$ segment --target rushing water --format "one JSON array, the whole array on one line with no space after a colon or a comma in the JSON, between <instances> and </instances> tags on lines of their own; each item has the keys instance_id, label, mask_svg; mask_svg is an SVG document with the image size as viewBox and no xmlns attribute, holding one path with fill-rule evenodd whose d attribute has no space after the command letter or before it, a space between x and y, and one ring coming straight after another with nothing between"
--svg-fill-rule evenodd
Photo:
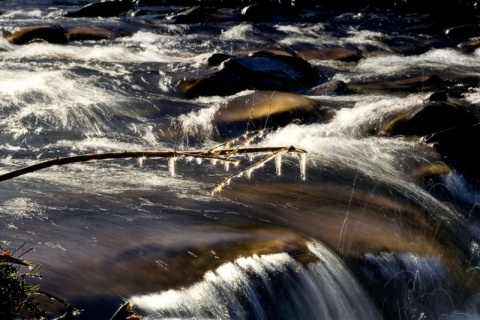
<instances>
[{"instance_id":1,"label":"rushing water","mask_svg":"<svg viewBox=\"0 0 480 320\"><path fill-rule=\"evenodd\" d=\"M66 300L82 311L79 319L107 319L123 301L131 299L144 318L321 319L480 319L479 300L480 227L475 218L479 193L454 172L443 177L443 184L453 197L446 201L415 174L419 168L439 162L439 156L428 146L403 138L372 136L372 132L390 115L422 102L430 93L422 91L401 96L384 93L312 97L336 112L328 123L292 124L270 131L254 144L265 146L294 146L308 151L305 164L297 154L284 154L245 176L235 178L218 194L211 196L210 190L236 169L204 160L130 159L81 163L46 169L0 183L0 239L4 248L34 248L24 258L42 264L42 289ZM183 150L209 148L223 142L218 136L212 119L221 106L253 92L241 92L234 96L188 99L176 88L179 80L202 71L203 60L214 52L234 53L247 50L301 48L303 44L353 46L383 53L367 55L357 63L315 59L309 60L334 80L358 82L387 78L398 73L479 76L480 60L476 52L469 54L450 49L434 49L408 56L388 51L380 38L395 37L383 30L361 28L368 19L358 15L343 15L332 23L221 23L177 25L131 17L113 18L66 19L59 14L87 3L78 1L5 1L0 1L0 27L5 34L25 25L56 23L66 26L101 26L128 31L132 35L111 40L71 42L62 46L41 42L15 46L0 37L0 174L47 159L89 153L147 150ZM471 88L462 98L474 106L480 101L479 88ZM241 156L242 163L250 164L247 156Z\"/></svg>"}]
</instances>

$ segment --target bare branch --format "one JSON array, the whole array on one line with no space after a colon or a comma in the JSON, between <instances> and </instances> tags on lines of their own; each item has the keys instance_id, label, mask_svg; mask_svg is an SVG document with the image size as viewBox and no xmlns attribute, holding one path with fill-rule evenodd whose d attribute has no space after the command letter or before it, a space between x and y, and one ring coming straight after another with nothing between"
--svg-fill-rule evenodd
<instances>
[{"instance_id":1,"label":"bare branch","mask_svg":"<svg viewBox=\"0 0 480 320\"><path fill-rule=\"evenodd\" d=\"M58 166L80 162L86 162L96 160L121 159L132 158L171 158L188 157L214 159L230 162L239 163L239 159L227 159L232 153L239 154L270 153L285 149L287 147L268 147L240 148L231 148L204 150L176 151L133 151L89 154L67 157L59 157L55 159L49 160L16 170L0 175L0 182L14 178L25 174L30 173L51 167ZM289 152L302 153L306 153L306 151L293 147L287 148Z\"/></svg>"}]
</instances>

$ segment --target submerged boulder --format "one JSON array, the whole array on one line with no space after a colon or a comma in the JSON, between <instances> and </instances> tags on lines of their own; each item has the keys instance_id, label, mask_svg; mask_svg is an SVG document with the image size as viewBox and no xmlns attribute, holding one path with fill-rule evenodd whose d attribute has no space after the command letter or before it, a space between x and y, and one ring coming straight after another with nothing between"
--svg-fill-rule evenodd
<instances>
[{"instance_id":1,"label":"submerged boulder","mask_svg":"<svg viewBox=\"0 0 480 320\"><path fill-rule=\"evenodd\" d=\"M258 130L266 128L276 128L284 126L290 123L303 123L322 122L330 120L334 116L334 111L330 108L321 106L318 101L305 96L296 94L276 91L259 91L245 94L234 98L225 105L218 109L213 119L213 123L222 137L232 137L241 135L247 131Z\"/></svg>"},{"instance_id":2,"label":"submerged boulder","mask_svg":"<svg viewBox=\"0 0 480 320\"><path fill-rule=\"evenodd\" d=\"M233 57L226 60L221 64L219 70L207 76L180 82L180 87L186 96L192 98L200 96L229 95L248 89L259 90L298 91L309 89L314 86L324 82L324 77L315 67L306 61L300 58L282 55L273 54L268 52L260 52L247 57Z\"/></svg>"},{"instance_id":3,"label":"submerged boulder","mask_svg":"<svg viewBox=\"0 0 480 320\"><path fill-rule=\"evenodd\" d=\"M385 134L392 135L423 136L431 134L454 127L468 125L472 125L478 123L478 119L467 108L450 102L440 101L431 101L400 113L394 116L381 127L380 132Z\"/></svg>"},{"instance_id":4,"label":"submerged boulder","mask_svg":"<svg viewBox=\"0 0 480 320\"><path fill-rule=\"evenodd\" d=\"M131 0L114 0L110 1L104 1L95 3L91 3L75 11L69 12L64 16L69 17L114 17L133 9L133 4Z\"/></svg>"},{"instance_id":5,"label":"submerged boulder","mask_svg":"<svg viewBox=\"0 0 480 320\"><path fill-rule=\"evenodd\" d=\"M32 42L41 41L58 44L62 44L67 43L68 39L64 28L59 25L42 25L38 26L33 26L25 27L17 31L12 34L5 37L5 39L11 43L19 45L27 44Z\"/></svg>"}]
</instances>

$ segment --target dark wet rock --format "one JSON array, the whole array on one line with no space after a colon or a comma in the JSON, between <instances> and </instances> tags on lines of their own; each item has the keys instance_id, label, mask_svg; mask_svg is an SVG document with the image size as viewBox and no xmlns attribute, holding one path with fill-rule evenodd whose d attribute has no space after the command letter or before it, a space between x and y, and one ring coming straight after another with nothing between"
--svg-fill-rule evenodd
<instances>
[{"instance_id":1,"label":"dark wet rock","mask_svg":"<svg viewBox=\"0 0 480 320\"><path fill-rule=\"evenodd\" d=\"M216 126L220 136L224 138L237 136L241 135L247 131L269 128L276 128L285 126L290 123L301 123L324 122L331 119L335 113L332 109L321 106L318 101L301 95L276 91L256 91L256 92L244 94L233 99L218 110L214 117L213 122Z\"/></svg>"},{"instance_id":2,"label":"dark wet rock","mask_svg":"<svg viewBox=\"0 0 480 320\"><path fill-rule=\"evenodd\" d=\"M406 111L396 115L385 123L380 130L380 132L390 135L423 136L431 134L454 127L467 125L471 125L478 123L478 119L467 109L462 106L448 102L437 101L433 101Z\"/></svg>"},{"instance_id":3,"label":"dark wet rock","mask_svg":"<svg viewBox=\"0 0 480 320\"><path fill-rule=\"evenodd\" d=\"M451 38L461 38L465 39L468 38L479 37L480 35L480 25L476 24L472 24L468 25L464 25L450 28L446 30L445 31L445 35Z\"/></svg>"},{"instance_id":4,"label":"dark wet rock","mask_svg":"<svg viewBox=\"0 0 480 320\"><path fill-rule=\"evenodd\" d=\"M333 95L344 94L350 92L346 84L342 81L336 80L338 81L331 81L317 86L307 91L308 95Z\"/></svg>"},{"instance_id":5,"label":"dark wet rock","mask_svg":"<svg viewBox=\"0 0 480 320\"><path fill-rule=\"evenodd\" d=\"M439 92L435 92L430 95L427 99L427 100L432 101L436 101L447 102L448 100L448 94L445 92L441 91Z\"/></svg>"},{"instance_id":6,"label":"dark wet rock","mask_svg":"<svg viewBox=\"0 0 480 320\"><path fill-rule=\"evenodd\" d=\"M68 39L64 28L59 25L44 25L40 26L34 26L22 28L21 30L17 31L12 34L5 37L5 39L11 43L19 45L27 44L33 42L39 41L43 41L56 44L62 44L67 43Z\"/></svg>"},{"instance_id":7,"label":"dark wet rock","mask_svg":"<svg viewBox=\"0 0 480 320\"><path fill-rule=\"evenodd\" d=\"M271 9L268 5L260 4L255 4L245 7L241 10L241 13L243 20L252 21L268 21L272 19L274 15Z\"/></svg>"},{"instance_id":8,"label":"dark wet rock","mask_svg":"<svg viewBox=\"0 0 480 320\"><path fill-rule=\"evenodd\" d=\"M242 20L249 21L259 22L266 21L280 21L296 19L298 17L298 13L295 7L288 7L281 6L277 4L267 3L257 3L244 7L241 11L241 16Z\"/></svg>"},{"instance_id":9,"label":"dark wet rock","mask_svg":"<svg viewBox=\"0 0 480 320\"><path fill-rule=\"evenodd\" d=\"M64 16L69 17L115 17L121 15L121 14L134 9L133 4L131 0L115 0L111 1L108 1L92 3L89 4L76 11L69 12Z\"/></svg>"},{"instance_id":10,"label":"dark wet rock","mask_svg":"<svg viewBox=\"0 0 480 320\"><path fill-rule=\"evenodd\" d=\"M466 179L474 184L476 188L480 188L480 153L477 151L480 150L480 124L478 123L474 125L456 127L427 136L424 140L424 142L430 144L444 157L446 164L465 177Z\"/></svg>"},{"instance_id":11,"label":"dark wet rock","mask_svg":"<svg viewBox=\"0 0 480 320\"><path fill-rule=\"evenodd\" d=\"M240 11L236 8L218 8L218 9L207 11L206 17L205 18L206 22L236 22L241 20Z\"/></svg>"},{"instance_id":12,"label":"dark wet rock","mask_svg":"<svg viewBox=\"0 0 480 320\"><path fill-rule=\"evenodd\" d=\"M228 59L222 63L219 70L207 76L198 78L191 80L185 80L180 83L180 87L186 96L191 97L219 95L230 95L247 89L264 90L295 91L305 90L319 84L324 82L324 78L320 72L312 65L303 59L288 56L263 53L245 57L236 57Z\"/></svg>"},{"instance_id":13,"label":"dark wet rock","mask_svg":"<svg viewBox=\"0 0 480 320\"><path fill-rule=\"evenodd\" d=\"M209 66L217 66L219 65L226 60L234 56L231 55L222 53L214 53L209 57L207 58L206 63Z\"/></svg>"},{"instance_id":14,"label":"dark wet rock","mask_svg":"<svg viewBox=\"0 0 480 320\"><path fill-rule=\"evenodd\" d=\"M100 27L75 27L69 28L67 30L68 39L71 41L84 41L107 40L111 40L116 38L120 36L124 36L129 35L129 33L123 32L116 32L112 30L106 28Z\"/></svg>"},{"instance_id":15,"label":"dark wet rock","mask_svg":"<svg viewBox=\"0 0 480 320\"><path fill-rule=\"evenodd\" d=\"M194 6L179 11L167 16L167 20L173 23L178 24L197 23L204 22L206 15L206 9L202 6Z\"/></svg>"},{"instance_id":16,"label":"dark wet rock","mask_svg":"<svg viewBox=\"0 0 480 320\"><path fill-rule=\"evenodd\" d=\"M452 85L448 82L435 75L423 75L403 79L388 81L381 81L358 83L348 83L349 88L356 92L364 93L385 92L416 92L431 91L442 90Z\"/></svg>"}]
</instances>

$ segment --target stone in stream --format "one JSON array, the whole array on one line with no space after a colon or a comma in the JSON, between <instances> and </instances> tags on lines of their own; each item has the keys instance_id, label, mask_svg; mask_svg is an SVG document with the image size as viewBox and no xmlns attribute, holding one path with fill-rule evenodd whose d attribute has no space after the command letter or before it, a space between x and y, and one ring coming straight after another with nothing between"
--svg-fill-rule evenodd
<instances>
[{"instance_id":1,"label":"stone in stream","mask_svg":"<svg viewBox=\"0 0 480 320\"><path fill-rule=\"evenodd\" d=\"M335 81L331 81L317 86L307 91L308 95L334 95L345 94L350 92L347 85L343 81L337 80Z\"/></svg>"},{"instance_id":2,"label":"stone in stream","mask_svg":"<svg viewBox=\"0 0 480 320\"><path fill-rule=\"evenodd\" d=\"M473 184L477 189L480 188L480 155L478 151L480 148L480 123L472 125L460 126L443 131L438 132L424 138L424 142L431 145L443 156L446 163L449 166Z\"/></svg>"},{"instance_id":3,"label":"stone in stream","mask_svg":"<svg viewBox=\"0 0 480 320\"><path fill-rule=\"evenodd\" d=\"M209 66L217 66L228 59L233 57L232 55L221 53L215 53L206 59L206 64Z\"/></svg>"},{"instance_id":4,"label":"stone in stream","mask_svg":"<svg viewBox=\"0 0 480 320\"><path fill-rule=\"evenodd\" d=\"M234 98L225 105L218 109L213 119L213 123L216 127L221 137L228 138L242 135L246 132L268 128L276 128L288 125L290 123L301 123L324 122L330 120L334 115L334 111L330 108L324 107L317 101L308 97L291 93L272 91L258 91L256 92L244 94Z\"/></svg>"},{"instance_id":5,"label":"stone in stream","mask_svg":"<svg viewBox=\"0 0 480 320\"><path fill-rule=\"evenodd\" d=\"M64 28L59 25L40 25L38 26L33 26L25 27L11 34L6 36L5 39L11 43L19 45L27 44L32 42L43 41L56 44L62 44L67 43L68 39Z\"/></svg>"},{"instance_id":6,"label":"stone in stream","mask_svg":"<svg viewBox=\"0 0 480 320\"><path fill-rule=\"evenodd\" d=\"M284 6L276 5L272 3L256 3L245 7L241 11L241 19L247 21L259 22L272 21L276 22L293 20L298 17L298 13L295 7L289 6Z\"/></svg>"},{"instance_id":7,"label":"stone in stream","mask_svg":"<svg viewBox=\"0 0 480 320\"><path fill-rule=\"evenodd\" d=\"M435 75L421 75L403 79L379 81L356 83L349 83L348 86L352 91L360 93L374 93L397 92L415 92L432 91L443 90L452 85L450 82L446 81Z\"/></svg>"},{"instance_id":8,"label":"stone in stream","mask_svg":"<svg viewBox=\"0 0 480 320\"><path fill-rule=\"evenodd\" d=\"M424 136L455 127L467 125L472 125L478 123L477 117L464 107L450 102L442 101L431 101L424 104L402 112L394 116L381 126L380 132L387 135Z\"/></svg>"},{"instance_id":9,"label":"stone in stream","mask_svg":"<svg viewBox=\"0 0 480 320\"><path fill-rule=\"evenodd\" d=\"M115 17L121 15L121 14L134 9L133 4L131 0L113 0L111 1L106 1L91 3L75 11L69 12L64 15L66 17Z\"/></svg>"},{"instance_id":10,"label":"stone in stream","mask_svg":"<svg viewBox=\"0 0 480 320\"><path fill-rule=\"evenodd\" d=\"M82 41L105 40L111 40L121 36L125 36L130 34L130 33L123 31L116 32L107 28L101 27L91 26L93 27L76 27L68 28L66 32L69 40L72 41Z\"/></svg>"},{"instance_id":11,"label":"stone in stream","mask_svg":"<svg viewBox=\"0 0 480 320\"><path fill-rule=\"evenodd\" d=\"M226 60L221 64L219 69L215 72L206 76L188 80L184 80L179 83L180 88L187 97L193 98L201 96L227 95L231 95L244 90L267 90L290 91L300 91L308 89L324 82L324 77L315 67L306 61L300 58L282 55L273 54L269 52L260 51L247 57L233 57Z\"/></svg>"},{"instance_id":12,"label":"stone in stream","mask_svg":"<svg viewBox=\"0 0 480 320\"><path fill-rule=\"evenodd\" d=\"M199 5L200 6L195 6L184 9L181 10L167 16L167 20L173 23L178 24L197 23L204 22L206 15L206 11L203 6Z\"/></svg>"}]
</instances>

